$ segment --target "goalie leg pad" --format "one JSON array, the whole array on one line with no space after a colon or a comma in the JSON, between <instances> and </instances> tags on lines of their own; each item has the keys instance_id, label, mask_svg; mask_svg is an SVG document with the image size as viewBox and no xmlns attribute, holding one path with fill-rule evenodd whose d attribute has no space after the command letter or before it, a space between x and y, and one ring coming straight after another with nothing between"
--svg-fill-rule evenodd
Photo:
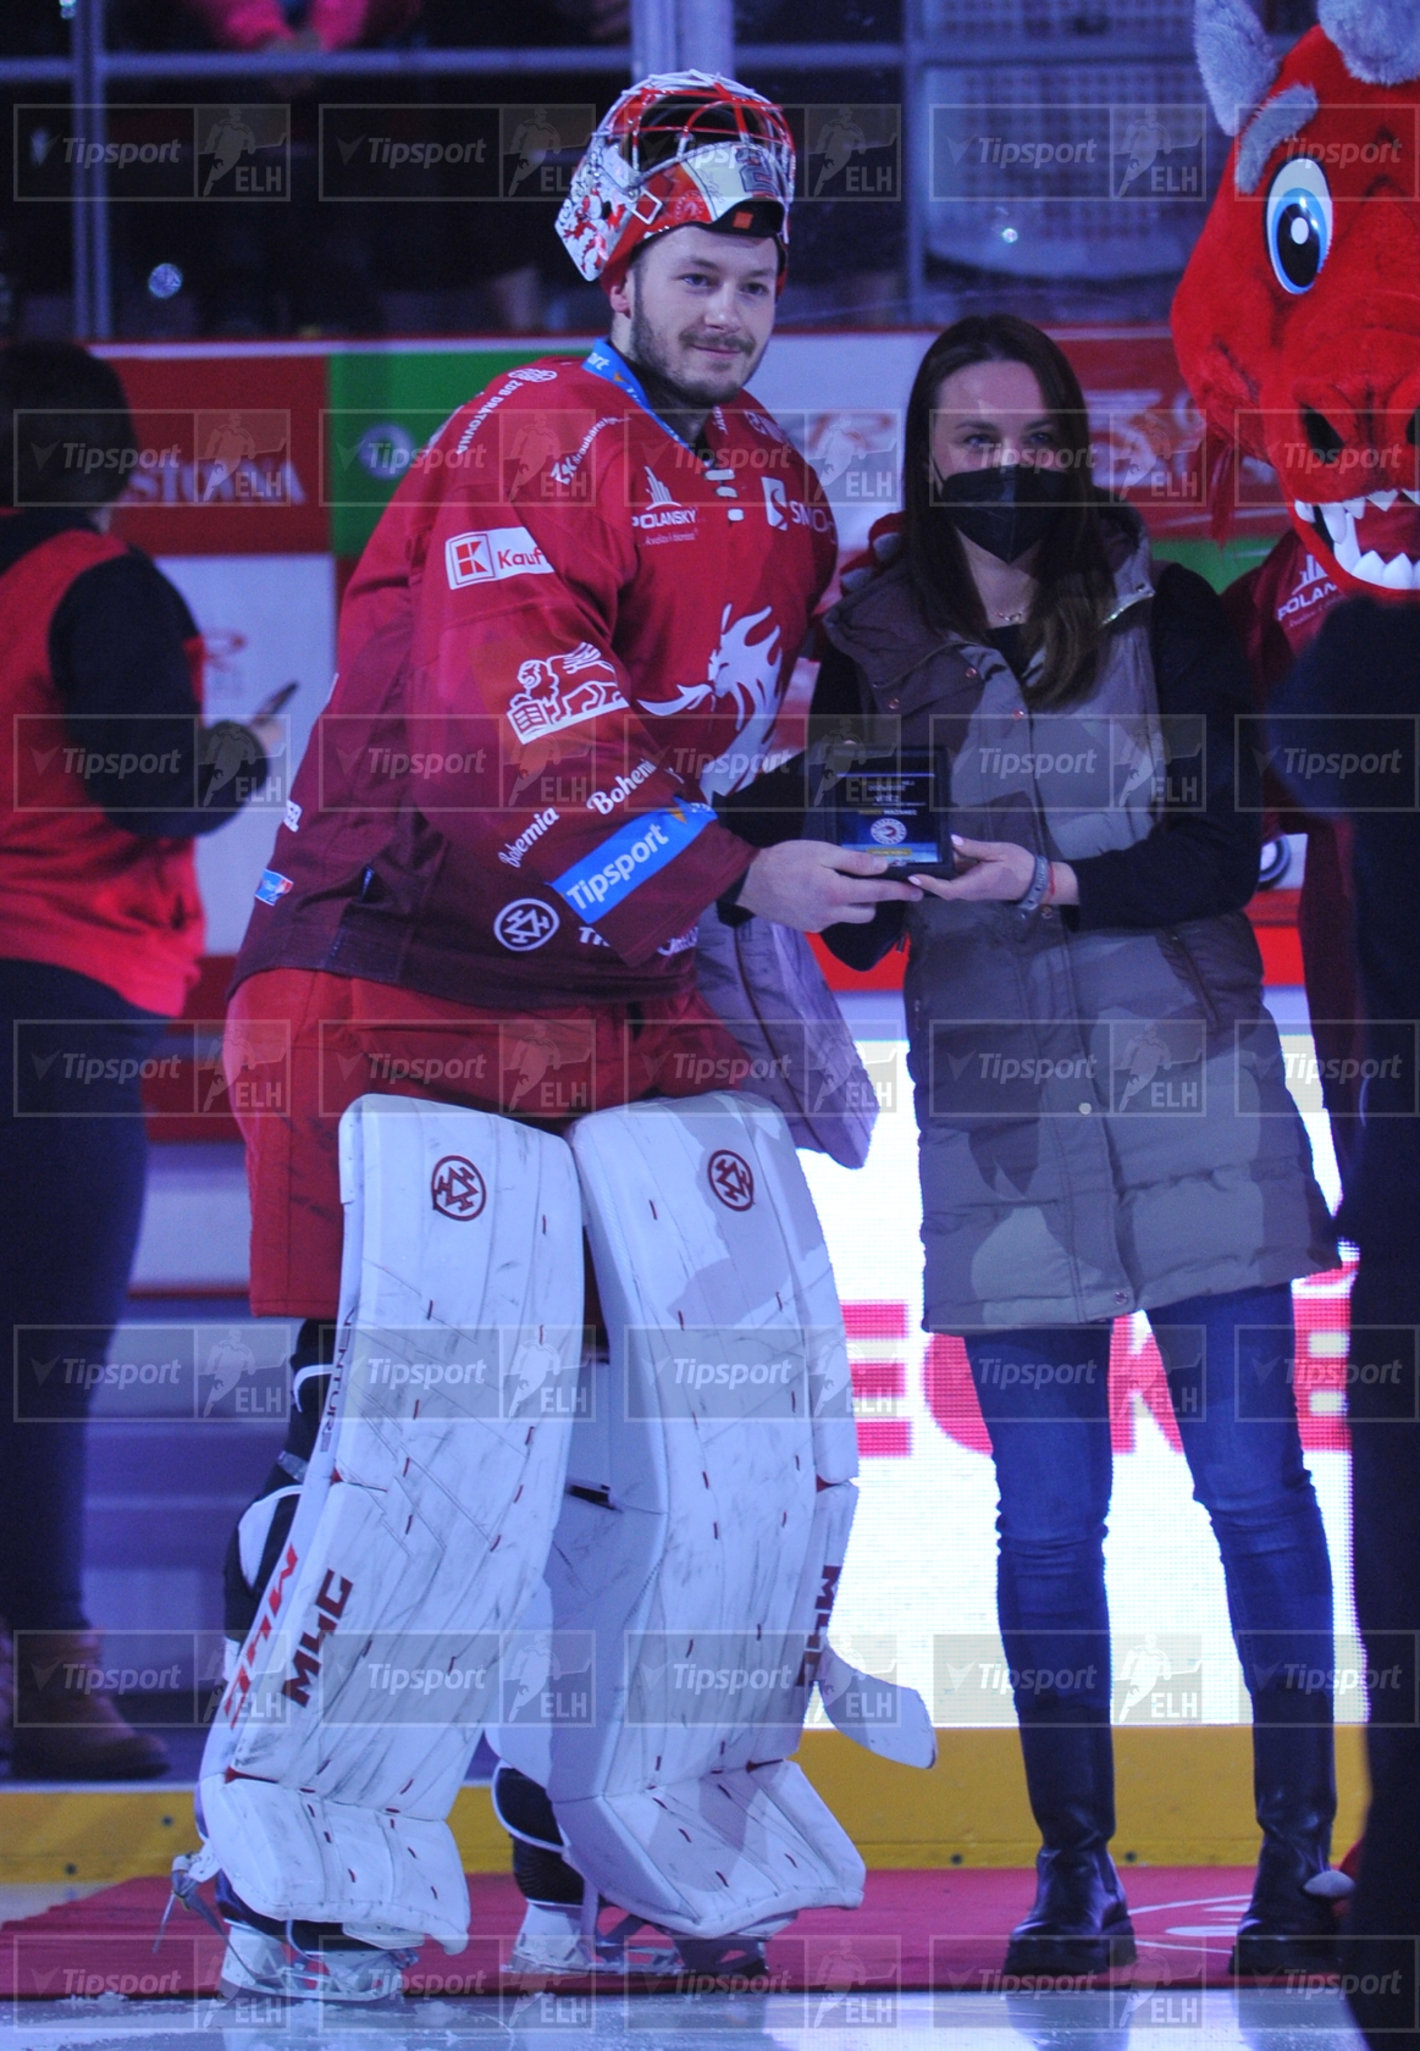
<instances>
[{"instance_id":1,"label":"goalie leg pad","mask_svg":"<svg viewBox=\"0 0 1420 2051\"><path fill-rule=\"evenodd\" d=\"M572 1862L604 1896L670 1930L712 1939L813 1906L855 1906L862 1896L862 1860L787 1753L797 1741L807 1701L828 1556L838 1557L852 1511L856 1448L846 1344L826 1249L788 1130L769 1106L729 1093L701 1099L645 1102L581 1119L572 1135L611 1350L590 1417L575 1429L568 1495L549 1564L556 1627L596 1629L595 1716L553 1727L548 1791Z\"/></svg>"},{"instance_id":2,"label":"goalie leg pad","mask_svg":"<svg viewBox=\"0 0 1420 2051\"><path fill-rule=\"evenodd\" d=\"M340 1122L346 1229L339 1339L326 1409L287 1537L208 1738L200 1795L208 1835L236 1892L262 1916L338 1923L375 1943L424 1932L456 1946L467 1932L467 1890L446 1818L480 1729L495 1708L522 1614L540 1578L561 1494L579 1377L582 1305L581 1208L571 1154L563 1141L507 1119L402 1098L363 1098Z\"/></svg>"}]
</instances>

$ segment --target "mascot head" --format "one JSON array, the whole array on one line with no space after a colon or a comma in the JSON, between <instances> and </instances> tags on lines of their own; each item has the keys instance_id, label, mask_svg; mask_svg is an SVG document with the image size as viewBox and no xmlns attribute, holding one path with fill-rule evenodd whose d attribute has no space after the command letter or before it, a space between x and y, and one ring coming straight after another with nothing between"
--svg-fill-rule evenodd
<instances>
[{"instance_id":1,"label":"mascot head","mask_svg":"<svg viewBox=\"0 0 1420 2051\"><path fill-rule=\"evenodd\" d=\"M1182 372L1219 444L1213 474L1214 508L1221 525L1239 456L1261 457L1275 469L1297 530L1340 587L1378 595L1420 593L1420 7L1415 0L1319 0L1318 22L1279 64L1247 0L1197 0L1196 41L1202 76L1220 123L1235 140L1216 198L1175 297L1172 329Z\"/></svg>"}]
</instances>

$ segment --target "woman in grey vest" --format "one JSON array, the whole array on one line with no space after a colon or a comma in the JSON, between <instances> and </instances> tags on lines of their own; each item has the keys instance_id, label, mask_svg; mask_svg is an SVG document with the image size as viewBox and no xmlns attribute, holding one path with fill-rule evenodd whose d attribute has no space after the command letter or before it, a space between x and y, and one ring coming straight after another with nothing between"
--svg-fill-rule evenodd
<instances>
[{"instance_id":1,"label":"woman in grey vest","mask_svg":"<svg viewBox=\"0 0 1420 2051\"><path fill-rule=\"evenodd\" d=\"M866 714L935 770L935 805L949 807L957 875L904 872L924 896L826 936L846 960L865 966L907 929L906 1003L920 1145L927 1330L963 1335L992 1446L1000 1495L998 1605L1033 1810L1042 1838L1035 1906L1011 1936L1008 1972L1087 1973L1134 1958L1128 1911L1107 1846L1114 1830L1110 1659L1102 1551L1112 1476L1107 1379L1112 1320L1143 1308L1154 1327L1196 1496L1210 1515L1224 1565L1231 1622L1252 1704L1261 1864L1233 1956L1240 1973L1317 1967L1332 1931L1331 1577L1319 1510L1301 1454L1293 1397L1291 1279L1335 1264L1335 1241L1261 991L1261 962L1243 907L1257 885L1261 801L1252 756L1234 729L1249 700L1245 663L1209 585L1178 565L1153 566L1138 519L1093 485L1084 399L1062 352L1030 323L1003 316L962 320L935 341L918 372L906 419L904 515L832 613L815 712L833 722ZM880 829L921 846L921 825Z\"/></svg>"}]
</instances>

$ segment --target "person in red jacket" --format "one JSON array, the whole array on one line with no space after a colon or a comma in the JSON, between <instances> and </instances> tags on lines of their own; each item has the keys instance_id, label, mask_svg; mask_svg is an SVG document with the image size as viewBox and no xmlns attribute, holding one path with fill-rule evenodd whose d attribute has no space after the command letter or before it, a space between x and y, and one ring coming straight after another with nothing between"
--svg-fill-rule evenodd
<instances>
[{"instance_id":1,"label":"person in red jacket","mask_svg":"<svg viewBox=\"0 0 1420 2051\"><path fill-rule=\"evenodd\" d=\"M217 830L266 779L259 736L228 721L207 731L200 722L200 638L182 597L147 557L107 534L109 515L137 451L121 383L111 367L70 344L13 344L0 366L0 762L0 1191L8 1224L0 1242L0 1328L11 1385L0 1408L0 1616L14 1636L13 1772L69 1778L141 1777L164 1771L167 1756L157 1738L130 1730L102 1687L81 1596L85 1409L125 1297L143 1201L146 1149L139 1094L142 1075L195 976L204 933L193 864L193 836Z\"/></svg>"},{"instance_id":2,"label":"person in red jacket","mask_svg":"<svg viewBox=\"0 0 1420 2051\"><path fill-rule=\"evenodd\" d=\"M324 1404L343 1241L336 1136L340 1112L367 1092L413 1095L551 1123L650 1095L694 1096L708 1073L737 1074L736 1044L695 987L696 920L714 903L812 932L920 893L881 878L886 860L799 838L757 847L734 824L760 773L774 767L773 732L792 669L835 560L835 526L816 477L778 424L744 389L769 341L784 261L793 150L779 109L734 82L688 74L644 81L610 110L576 174L558 228L581 271L608 289L612 333L580 361L553 356L508 372L454 414L409 469L359 563L341 611L337 681L303 759L239 957L224 1049L237 1103L276 1104L289 1060L289 1115L242 1115L253 1207L252 1311L302 1320L289 1440L259 1497L277 1496L254 1577L235 1537L227 1563L228 1637L242 1643L285 1536ZM557 1904L580 1899L580 1879L534 1841L558 1838L543 1791L524 1781L514 1866L527 1894Z\"/></svg>"}]
</instances>

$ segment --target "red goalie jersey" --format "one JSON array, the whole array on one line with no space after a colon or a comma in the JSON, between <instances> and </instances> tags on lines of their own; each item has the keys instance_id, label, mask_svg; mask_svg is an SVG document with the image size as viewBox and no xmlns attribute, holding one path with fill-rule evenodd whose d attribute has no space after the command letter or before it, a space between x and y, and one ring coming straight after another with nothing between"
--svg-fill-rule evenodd
<instances>
[{"instance_id":1,"label":"red goalie jersey","mask_svg":"<svg viewBox=\"0 0 1420 2051\"><path fill-rule=\"evenodd\" d=\"M691 981L694 921L747 867L754 850L716 818L711 802L774 766L772 735L792 669L835 558L834 522L816 478L777 423L744 393L711 413L697 452L652 413L628 364L607 344L580 362L552 358L511 372L455 414L410 468L366 549L342 608L338 678L300 769L238 963L238 981L268 967L306 967L379 981L486 1008L666 997Z\"/></svg>"}]
</instances>

